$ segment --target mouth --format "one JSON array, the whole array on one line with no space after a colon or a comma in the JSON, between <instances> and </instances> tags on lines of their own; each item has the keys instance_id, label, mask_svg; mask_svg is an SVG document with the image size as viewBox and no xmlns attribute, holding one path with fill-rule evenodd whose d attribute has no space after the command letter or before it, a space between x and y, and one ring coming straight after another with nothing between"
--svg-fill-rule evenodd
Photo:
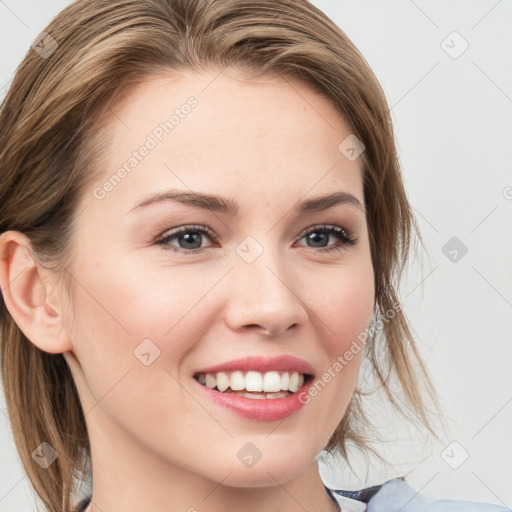
<instances>
[{"instance_id":1,"label":"mouth","mask_svg":"<svg viewBox=\"0 0 512 512\"><path fill-rule=\"evenodd\" d=\"M289 371L270 371L266 372L237 370L230 372L195 373L193 377L200 384L215 391L225 394L235 395L251 399L283 399L295 394L305 385L309 384L314 378L313 374L302 373L295 370Z\"/></svg>"}]
</instances>

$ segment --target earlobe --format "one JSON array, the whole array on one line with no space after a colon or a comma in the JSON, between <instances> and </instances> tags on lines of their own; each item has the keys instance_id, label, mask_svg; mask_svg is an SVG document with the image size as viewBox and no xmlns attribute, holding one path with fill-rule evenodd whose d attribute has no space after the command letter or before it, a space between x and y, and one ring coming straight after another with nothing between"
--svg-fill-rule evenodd
<instances>
[{"instance_id":1,"label":"earlobe","mask_svg":"<svg viewBox=\"0 0 512 512\"><path fill-rule=\"evenodd\" d=\"M6 231L0 235L0 284L5 304L14 321L30 341L42 350L51 353L60 353L70 350L70 341L64 328L62 313L56 299L53 286L56 276L41 265L32 251L30 240L23 233L15 231Z\"/></svg>"}]
</instances>

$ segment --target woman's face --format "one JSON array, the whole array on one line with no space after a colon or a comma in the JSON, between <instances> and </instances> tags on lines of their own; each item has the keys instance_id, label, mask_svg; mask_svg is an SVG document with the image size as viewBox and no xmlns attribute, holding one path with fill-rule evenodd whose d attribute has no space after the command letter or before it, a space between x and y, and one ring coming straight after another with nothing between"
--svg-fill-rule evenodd
<instances>
[{"instance_id":1,"label":"woman's face","mask_svg":"<svg viewBox=\"0 0 512 512\"><path fill-rule=\"evenodd\" d=\"M71 266L74 314L66 319L73 350L66 354L81 396L93 450L93 464L135 464L141 468L175 468L236 487L272 485L291 480L305 470L324 447L345 412L356 383L362 352L353 342L369 325L374 304L374 282L363 196L361 159L346 151L351 129L328 101L300 82L268 77L247 81L234 70L222 73L181 74L179 80L167 77L151 78L111 113L113 121L100 137L106 149L101 161L103 176L87 190L79 207L72 247L76 255ZM288 398L262 397L247 398L210 389L206 384L257 389L260 374L267 392L277 392L275 386L297 386L294 370L307 374L304 386ZM307 203L334 193L351 200ZM228 363L217 381L205 375ZM346 244L345 234L358 241ZM165 193L168 199L152 200Z\"/></svg>"}]
</instances>

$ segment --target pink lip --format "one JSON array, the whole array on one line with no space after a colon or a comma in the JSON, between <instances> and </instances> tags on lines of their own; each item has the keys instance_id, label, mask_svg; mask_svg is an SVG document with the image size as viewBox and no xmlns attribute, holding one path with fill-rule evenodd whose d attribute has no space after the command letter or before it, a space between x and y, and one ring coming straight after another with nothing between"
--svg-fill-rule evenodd
<instances>
[{"instance_id":1,"label":"pink lip","mask_svg":"<svg viewBox=\"0 0 512 512\"><path fill-rule=\"evenodd\" d=\"M298 391L285 398L267 399L252 399L241 396L220 392L207 387L194 380L197 385L212 401L221 407L232 411L239 415L252 420L267 421L274 421L281 420L300 410L306 404L300 399L313 383L313 379L309 378Z\"/></svg>"},{"instance_id":2,"label":"pink lip","mask_svg":"<svg viewBox=\"0 0 512 512\"><path fill-rule=\"evenodd\" d=\"M257 371L261 372L276 371L297 371L300 373L314 375L314 368L307 362L293 356L283 355L277 357L269 358L258 356L250 356L243 358L212 366L198 370L196 373L204 373L231 372L239 370L242 371ZM278 399L282 401L287 399Z\"/></svg>"},{"instance_id":3,"label":"pink lip","mask_svg":"<svg viewBox=\"0 0 512 512\"><path fill-rule=\"evenodd\" d=\"M312 384L314 378L308 378L300 389L286 398L266 399L252 399L228 393L223 393L209 388L195 381L201 390L215 403L220 406L252 420L269 421L281 420L301 409L304 404L299 398ZM314 368L307 362L293 356L284 355L270 358L258 356L250 356L201 369L195 373L210 373L239 371L258 371L263 373L270 371L297 371L303 374L314 375Z\"/></svg>"}]
</instances>

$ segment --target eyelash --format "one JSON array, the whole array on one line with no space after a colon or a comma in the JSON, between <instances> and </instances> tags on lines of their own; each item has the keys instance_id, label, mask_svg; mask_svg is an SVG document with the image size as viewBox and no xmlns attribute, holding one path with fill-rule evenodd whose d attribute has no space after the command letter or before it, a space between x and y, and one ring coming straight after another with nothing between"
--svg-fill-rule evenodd
<instances>
[{"instance_id":1,"label":"eyelash","mask_svg":"<svg viewBox=\"0 0 512 512\"><path fill-rule=\"evenodd\" d=\"M318 252L323 252L340 251L356 244L359 240L354 237L345 229L338 226L324 224L309 228L301 233L300 240L310 233L332 234L337 238L339 243L331 247L318 248ZM163 250L171 250L175 252L179 252L185 254L196 254L204 248L194 249L190 250L174 247L168 244L169 241L185 233L192 232L200 233L208 236L215 241L215 234L211 229L205 226L193 225L189 226L185 226L164 236L159 238L155 241L155 245L161 245ZM314 249L314 247L309 248Z\"/></svg>"}]
</instances>

